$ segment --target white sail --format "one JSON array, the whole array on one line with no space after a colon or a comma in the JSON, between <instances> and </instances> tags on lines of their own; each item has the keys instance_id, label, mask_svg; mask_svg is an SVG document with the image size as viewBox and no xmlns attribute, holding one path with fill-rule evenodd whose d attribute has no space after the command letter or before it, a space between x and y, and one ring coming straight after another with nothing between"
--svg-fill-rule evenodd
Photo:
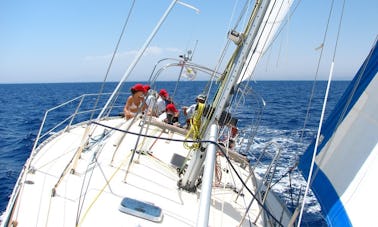
<instances>
[{"instance_id":1,"label":"white sail","mask_svg":"<svg viewBox=\"0 0 378 227\"><path fill-rule=\"evenodd\" d=\"M333 226L376 226L378 222L375 216L375 209L368 204L378 204L378 198L375 191L375 187L378 176L378 98L378 49L376 43L371 52L340 100L324 125L322 132L323 141L319 144L315 167L312 188L320 203L328 223ZM302 157L300 167L307 179L309 172L309 165L314 147L313 143Z\"/></svg>"},{"instance_id":2,"label":"white sail","mask_svg":"<svg viewBox=\"0 0 378 227\"><path fill-rule=\"evenodd\" d=\"M267 11L264 16L262 22L260 20L261 26L259 26L253 42L252 48L247 58L240 77L239 76L238 83L247 80L251 77L256 66L260 58L264 53L269 46L277 31L287 14L293 2L292 0L278 0L274 1L270 1ZM258 26L257 24L253 26Z\"/></svg>"}]
</instances>

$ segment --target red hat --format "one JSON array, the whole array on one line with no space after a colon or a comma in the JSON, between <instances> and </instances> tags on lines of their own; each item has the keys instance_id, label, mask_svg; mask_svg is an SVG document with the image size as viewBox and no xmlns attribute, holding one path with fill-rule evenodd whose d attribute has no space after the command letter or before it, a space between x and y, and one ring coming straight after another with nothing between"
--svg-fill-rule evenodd
<instances>
[{"instance_id":1,"label":"red hat","mask_svg":"<svg viewBox=\"0 0 378 227\"><path fill-rule=\"evenodd\" d=\"M178 112L178 111L175 106L174 104L169 104L166 106L166 110L169 111L176 113Z\"/></svg>"},{"instance_id":2,"label":"red hat","mask_svg":"<svg viewBox=\"0 0 378 227\"><path fill-rule=\"evenodd\" d=\"M164 96L162 97L168 98L169 94L168 96L168 92L164 89L162 89L159 91L159 95Z\"/></svg>"},{"instance_id":3,"label":"red hat","mask_svg":"<svg viewBox=\"0 0 378 227\"><path fill-rule=\"evenodd\" d=\"M147 84L143 86L147 93L150 89L150 85Z\"/></svg>"},{"instance_id":4,"label":"red hat","mask_svg":"<svg viewBox=\"0 0 378 227\"><path fill-rule=\"evenodd\" d=\"M144 93L146 93L146 91L143 85L141 84L135 84L131 89L131 91L135 93L136 92L140 91Z\"/></svg>"}]
</instances>

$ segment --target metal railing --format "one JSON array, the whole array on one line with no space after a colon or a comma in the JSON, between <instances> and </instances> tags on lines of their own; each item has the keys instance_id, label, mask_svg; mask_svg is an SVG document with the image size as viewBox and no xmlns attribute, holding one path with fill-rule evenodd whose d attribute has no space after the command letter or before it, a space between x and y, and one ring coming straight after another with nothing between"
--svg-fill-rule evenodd
<instances>
[{"instance_id":1,"label":"metal railing","mask_svg":"<svg viewBox=\"0 0 378 227\"><path fill-rule=\"evenodd\" d=\"M266 204L265 203L267 196L271 189L272 181L274 177L276 171L277 163L281 153L282 149L280 145L274 142L270 142L264 147L259 156L256 160L250 167L250 174L245 181L252 180L256 186L256 194L260 199L262 204ZM255 175L255 169L259 166L263 168L266 168L265 173L260 176L260 182L254 181ZM243 223L252 205L256 198L252 198L240 223ZM269 151L269 147L273 147L276 146L277 148L272 155ZM261 214L261 209L259 213L255 219L254 223L256 223ZM264 158L270 158L270 163L266 167L267 160L263 161ZM240 190L236 199L239 197L244 187ZM279 219L283 218L281 216Z\"/></svg>"},{"instance_id":2,"label":"metal railing","mask_svg":"<svg viewBox=\"0 0 378 227\"><path fill-rule=\"evenodd\" d=\"M33 155L38 146L48 137L60 131L65 130L70 130L75 123L81 123L90 121L93 116L102 109L102 105L98 105L98 108L93 108L95 105L95 100L93 97L97 96L100 100L100 104L108 99L111 93L107 93L99 94L84 94L67 101L46 111L43 118L36 138L33 147L32 151ZM119 114L123 109L124 103L116 103L116 104L107 108L108 115L106 117L119 115Z\"/></svg>"}]
</instances>

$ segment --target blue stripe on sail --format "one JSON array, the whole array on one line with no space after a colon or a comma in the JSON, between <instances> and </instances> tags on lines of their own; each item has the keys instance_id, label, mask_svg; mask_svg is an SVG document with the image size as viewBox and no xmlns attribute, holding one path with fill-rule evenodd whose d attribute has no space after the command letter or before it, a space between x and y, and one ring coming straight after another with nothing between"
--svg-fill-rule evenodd
<instances>
[{"instance_id":1,"label":"blue stripe on sail","mask_svg":"<svg viewBox=\"0 0 378 227\"><path fill-rule=\"evenodd\" d=\"M323 209L322 211L326 216L327 223L332 223L332 226L341 226L343 227L352 226L345 209L331 183L328 179L326 175L316 166L317 173L316 178L312 185L313 191L317 198L321 197L322 198L327 198L318 201Z\"/></svg>"},{"instance_id":2,"label":"blue stripe on sail","mask_svg":"<svg viewBox=\"0 0 378 227\"><path fill-rule=\"evenodd\" d=\"M351 82L340 99L325 123L322 127L321 135L324 137L322 143L318 145L317 155L322 152L324 147L328 142L336 130L341 120L344 120L345 116L348 114L374 77L375 77L378 71L378 51L377 42L376 42L370 53L352 81ZM350 221L341 201L335 189L324 173L315 165L313 182L311 187L322 207L322 211L326 217L328 224L332 226L346 226L350 225ZM304 177L308 179L310 165L315 145L315 139L301 157L298 165ZM352 99L349 98L352 93L353 95ZM345 105L348 108L345 110ZM344 193L342 190L340 193Z\"/></svg>"}]
</instances>

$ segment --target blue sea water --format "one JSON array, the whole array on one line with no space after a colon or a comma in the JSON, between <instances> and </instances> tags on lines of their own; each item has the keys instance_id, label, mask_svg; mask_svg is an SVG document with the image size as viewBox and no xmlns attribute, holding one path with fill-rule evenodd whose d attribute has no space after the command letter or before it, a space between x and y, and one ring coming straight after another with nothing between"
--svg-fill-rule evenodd
<instances>
[{"instance_id":1,"label":"blue sea water","mask_svg":"<svg viewBox=\"0 0 378 227\"><path fill-rule=\"evenodd\" d=\"M44 114L46 110L84 93L97 93L101 87L101 83L60 83L44 84L0 84L0 198L0 214L4 211L13 188L24 163L29 156L39 129ZM307 81L259 81L252 84L253 90L264 99L266 103L257 133L252 147L256 149L271 141L278 143L283 149L281 161L281 168L286 170L294 160L296 155L300 154L312 140L316 132L322 105L326 82L317 82L307 125L301 140L301 134L311 93L313 82ZM207 82L184 82L177 89L174 98L178 107L192 104L197 94L201 93ZM254 122L256 116L252 116L253 100L248 96L237 114L239 120L238 127L243 128ZM331 111L348 84L348 81L337 81L332 83L327 106L326 116ZM320 226L325 225L318 210L308 211L302 226ZM172 94L175 89L175 82L158 82L158 88L165 88ZM104 89L105 92L111 92L117 84L113 83L107 83ZM122 88L126 93L133 83L126 83ZM310 206L316 207L315 201ZM120 100L126 100L126 96Z\"/></svg>"}]
</instances>

